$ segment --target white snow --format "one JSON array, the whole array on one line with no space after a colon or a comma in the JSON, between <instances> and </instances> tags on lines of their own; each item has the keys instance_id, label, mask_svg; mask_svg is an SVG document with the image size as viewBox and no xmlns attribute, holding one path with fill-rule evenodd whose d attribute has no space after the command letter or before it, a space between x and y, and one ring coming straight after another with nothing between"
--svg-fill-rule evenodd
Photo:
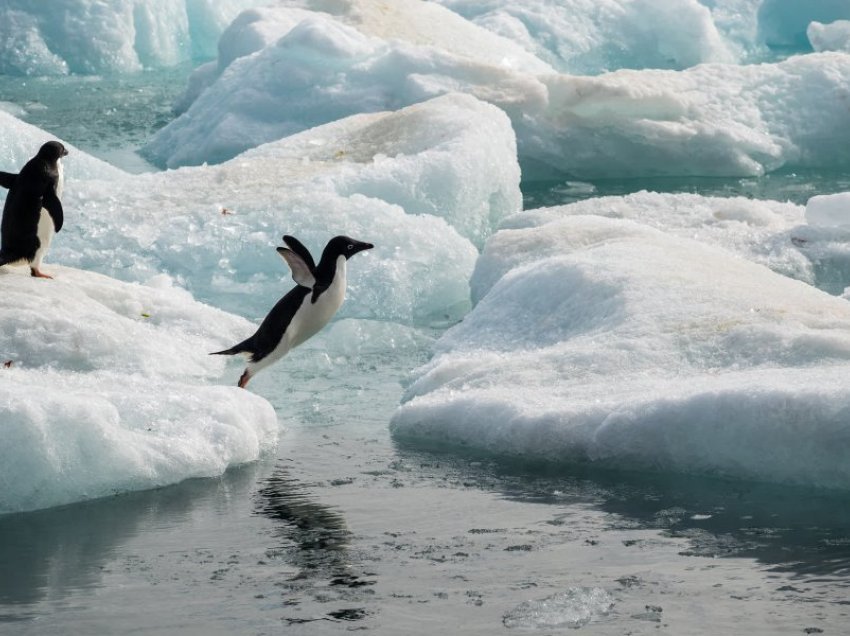
<instances>
[{"instance_id":1,"label":"white snow","mask_svg":"<svg viewBox=\"0 0 850 636\"><path fill-rule=\"evenodd\" d=\"M194 301L186 291L173 287L167 275L159 275L145 285L124 283L97 274L54 265L44 268L57 277L51 281L32 279L25 268L0 268L0 287L4 301L0 307L0 419L3 423L5 440L0 451L0 514L58 505L80 500L174 483L190 477L221 475L229 466L254 460L275 447L278 431L277 416L269 403L254 394L221 383L225 363L207 353L240 338L253 327L248 321Z\"/></svg>"},{"instance_id":2,"label":"white snow","mask_svg":"<svg viewBox=\"0 0 850 636\"><path fill-rule=\"evenodd\" d=\"M558 462L587 461L623 468L665 470L845 488L850 486L850 471L845 460L850 438L846 425L850 399L844 380L850 368L850 303L783 276L721 248L666 233L632 221L589 215L563 217L535 227L500 231L489 240L475 277L492 282L474 285L483 296L473 311L438 341L433 360L419 370L391 424L395 436L471 447L494 453Z\"/></svg>"},{"instance_id":3,"label":"white snow","mask_svg":"<svg viewBox=\"0 0 850 636\"><path fill-rule=\"evenodd\" d=\"M845 192L829 195L818 195L811 197L807 203L805 210L806 219L809 224L819 226L850 226L850 192Z\"/></svg>"}]
</instances>

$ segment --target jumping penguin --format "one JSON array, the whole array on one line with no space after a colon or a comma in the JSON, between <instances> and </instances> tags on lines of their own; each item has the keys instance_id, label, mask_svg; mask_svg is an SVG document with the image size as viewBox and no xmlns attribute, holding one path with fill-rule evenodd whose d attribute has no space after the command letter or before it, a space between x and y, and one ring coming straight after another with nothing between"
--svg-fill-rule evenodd
<instances>
[{"instance_id":1,"label":"jumping penguin","mask_svg":"<svg viewBox=\"0 0 850 636\"><path fill-rule=\"evenodd\" d=\"M252 336L228 349L210 355L228 355L243 354L249 361L238 383L238 387L245 388L251 378L264 368L272 364L314 335L326 325L342 305L346 289L346 261L352 256L361 251L373 248L373 244L359 241L345 236L337 236L328 241L317 266L306 247L294 237L287 235L282 238L287 247L278 247L277 251L290 267L296 285L275 305Z\"/></svg>"},{"instance_id":2,"label":"jumping penguin","mask_svg":"<svg viewBox=\"0 0 850 636\"><path fill-rule=\"evenodd\" d=\"M29 160L18 174L0 172L0 186L9 189L0 226L0 265L29 263L32 277L53 278L41 271L41 265L54 234L62 229L64 218L63 208L60 200L64 182L61 158L69 154L64 145L57 141L50 141L41 146L36 156Z\"/></svg>"}]
</instances>

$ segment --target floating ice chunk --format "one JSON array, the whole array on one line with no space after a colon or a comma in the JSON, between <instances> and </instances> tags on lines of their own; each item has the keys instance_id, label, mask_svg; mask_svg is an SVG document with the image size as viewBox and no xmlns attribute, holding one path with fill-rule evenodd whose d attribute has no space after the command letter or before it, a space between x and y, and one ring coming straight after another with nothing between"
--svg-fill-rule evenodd
<instances>
[{"instance_id":1,"label":"floating ice chunk","mask_svg":"<svg viewBox=\"0 0 850 636\"><path fill-rule=\"evenodd\" d=\"M578 215L523 229L499 231L488 244L490 266L504 272L463 322L446 332L435 346L435 358L419 370L391 424L395 437L438 441L500 454L558 462L593 461L608 466L687 472L844 488L850 487L850 473L843 452L850 440L850 400L843 379L850 370L850 304L713 246L678 237L629 221ZM517 266L499 264L500 256Z\"/></svg>"},{"instance_id":2,"label":"floating ice chunk","mask_svg":"<svg viewBox=\"0 0 850 636\"><path fill-rule=\"evenodd\" d=\"M845 51L850 52L850 20L839 20L829 24L823 24L819 22L813 22L809 24L806 33L814 51Z\"/></svg>"},{"instance_id":3,"label":"floating ice chunk","mask_svg":"<svg viewBox=\"0 0 850 636\"><path fill-rule=\"evenodd\" d=\"M850 226L850 192L845 192L828 195L817 195L810 198L806 204L805 213L806 219L809 224L817 226Z\"/></svg>"},{"instance_id":4,"label":"floating ice chunk","mask_svg":"<svg viewBox=\"0 0 850 636\"><path fill-rule=\"evenodd\" d=\"M277 416L269 403L250 392L215 385L225 365L206 354L252 327L246 320L196 302L186 291L171 286L167 277L159 276L150 286L124 283L96 274L53 265L49 269L57 278L47 283L30 278L27 272L8 267L0 269L0 286L4 301L0 307L0 419L4 428L4 442L0 450L0 514L58 505L95 497L175 483L190 477L219 475L231 465L255 460L275 446L278 430Z\"/></svg>"},{"instance_id":5,"label":"floating ice chunk","mask_svg":"<svg viewBox=\"0 0 850 636\"><path fill-rule=\"evenodd\" d=\"M615 604L613 598L606 590L596 587L575 587L543 599L525 601L504 615L503 622L506 628L533 629L550 629L579 628L598 618L607 614Z\"/></svg>"},{"instance_id":6,"label":"floating ice chunk","mask_svg":"<svg viewBox=\"0 0 850 636\"><path fill-rule=\"evenodd\" d=\"M850 5L844 0L819 0L815 2L800 2L796 0L763 0L755 3L758 7L759 39L769 46L782 49L807 50L809 43L807 36L807 28L811 22L829 23L834 21L850 19Z\"/></svg>"}]
</instances>

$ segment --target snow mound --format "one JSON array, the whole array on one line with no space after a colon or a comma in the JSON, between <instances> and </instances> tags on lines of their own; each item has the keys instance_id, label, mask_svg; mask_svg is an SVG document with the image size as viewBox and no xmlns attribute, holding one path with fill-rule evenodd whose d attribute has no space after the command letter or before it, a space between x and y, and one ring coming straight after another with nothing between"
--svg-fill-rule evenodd
<instances>
[{"instance_id":1,"label":"snow mound","mask_svg":"<svg viewBox=\"0 0 850 636\"><path fill-rule=\"evenodd\" d=\"M433 360L418 371L390 425L395 437L465 446L493 453L557 462L588 461L621 468L665 470L844 488L850 487L850 473L843 458L850 439L850 397L842 380L850 368L850 306L847 302L718 248L628 221L594 216L571 216L534 227L501 231L489 240L478 275L495 281L471 313L437 342Z\"/></svg>"}]
</instances>

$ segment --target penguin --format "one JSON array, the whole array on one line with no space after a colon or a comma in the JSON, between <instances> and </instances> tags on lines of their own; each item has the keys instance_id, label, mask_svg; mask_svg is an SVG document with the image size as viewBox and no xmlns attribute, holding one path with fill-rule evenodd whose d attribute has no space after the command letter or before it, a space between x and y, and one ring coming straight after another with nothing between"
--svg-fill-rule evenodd
<instances>
[{"instance_id":1,"label":"penguin","mask_svg":"<svg viewBox=\"0 0 850 636\"><path fill-rule=\"evenodd\" d=\"M0 265L29 263L32 277L53 278L41 271L41 265L54 234L62 229L65 214L60 200L64 182L61 158L67 156L68 152L63 144L57 141L51 141L42 145L35 157L29 160L18 174L0 172L0 186L9 189L0 224Z\"/></svg>"},{"instance_id":2,"label":"penguin","mask_svg":"<svg viewBox=\"0 0 850 636\"><path fill-rule=\"evenodd\" d=\"M285 234L283 240L287 247L277 247L277 251L289 266L296 285L275 305L252 336L228 349L212 353L211 355L230 355L241 354L247 358L248 363L238 382L239 388L245 388L252 377L287 354L292 349L301 344L321 330L337 312L343 302L346 288L346 263L355 253L374 248L373 244L360 241L342 235L332 238L325 247L317 266L308 249L294 237Z\"/></svg>"}]
</instances>

